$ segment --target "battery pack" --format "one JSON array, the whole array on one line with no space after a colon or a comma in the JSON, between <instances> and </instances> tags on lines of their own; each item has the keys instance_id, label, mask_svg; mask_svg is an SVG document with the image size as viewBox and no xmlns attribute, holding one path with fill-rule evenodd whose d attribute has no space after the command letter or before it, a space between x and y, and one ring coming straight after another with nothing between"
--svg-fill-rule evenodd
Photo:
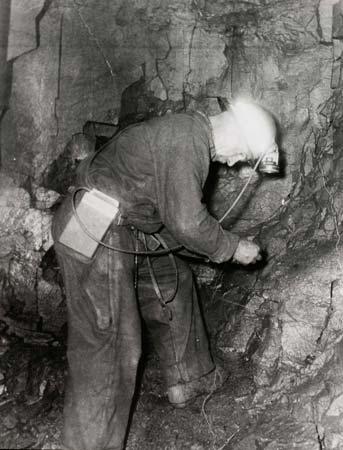
<instances>
[{"instance_id":1,"label":"battery pack","mask_svg":"<svg viewBox=\"0 0 343 450\"><path fill-rule=\"evenodd\" d=\"M101 241L109 227L119 212L119 202L113 198L95 189L84 193L81 200L75 209L77 217L73 214L60 236L59 241L62 244L87 257L92 258L99 244L97 241ZM83 227L79 224L82 223Z\"/></svg>"}]
</instances>

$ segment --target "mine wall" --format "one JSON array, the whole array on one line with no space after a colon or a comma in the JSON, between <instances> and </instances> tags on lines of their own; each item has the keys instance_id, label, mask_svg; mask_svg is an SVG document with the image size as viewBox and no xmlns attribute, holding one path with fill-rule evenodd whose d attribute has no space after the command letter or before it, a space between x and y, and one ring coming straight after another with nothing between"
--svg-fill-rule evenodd
<instances>
[{"instance_id":1,"label":"mine wall","mask_svg":"<svg viewBox=\"0 0 343 450\"><path fill-rule=\"evenodd\" d=\"M15 336L28 343L63 341L66 331L66 310L64 289L54 252L50 229L52 217L73 182L75 161L69 150L69 143L82 132L97 148L125 125L172 112L199 110L209 114L219 113L223 102L242 97L253 98L272 112L278 123L278 138L281 151L281 176L271 177L256 174L239 204L223 223L224 227L244 236L250 236L260 242L265 252L264 262L250 270L227 263L219 266L191 261L196 276L212 346L218 357L228 361L235 355L251 365L254 388L248 399L263 414L281 404L276 421L266 418L261 427L235 436L233 449L272 449L291 448L284 435L285 431L281 410L293 421L288 436L301 449L343 449L343 392L342 377L343 333L342 272L343 166L343 107L342 90L343 2L334 0L307 0L197 1L87 0L2 0L0 6L0 142L1 158L0 181L0 322L3 336ZM209 209L214 216L221 217L240 191L252 169L245 166L233 170L215 165L206 194ZM223 445L228 436L213 436Z\"/></svg>"}]
</instances>

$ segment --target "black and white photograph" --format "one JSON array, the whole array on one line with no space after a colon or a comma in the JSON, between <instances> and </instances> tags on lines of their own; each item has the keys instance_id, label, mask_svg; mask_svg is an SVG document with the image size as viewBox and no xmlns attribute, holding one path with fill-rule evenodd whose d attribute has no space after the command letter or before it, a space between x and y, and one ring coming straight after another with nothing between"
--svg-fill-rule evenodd
<instances>
[{"instance_id":1,"label":"black and white photograph","mask_svg":"<svg viewBox=\"0 0 343 450\"><path fill-rule=\"evenodd\" d=\"M343 450L343 0L0 0L0 450Z\"/></svg>"}]
</instances>

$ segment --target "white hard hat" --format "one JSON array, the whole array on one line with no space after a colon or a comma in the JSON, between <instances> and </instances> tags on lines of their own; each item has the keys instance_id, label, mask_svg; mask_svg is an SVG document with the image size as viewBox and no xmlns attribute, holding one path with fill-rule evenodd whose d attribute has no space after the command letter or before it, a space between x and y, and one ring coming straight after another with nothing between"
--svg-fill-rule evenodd
<instances>
[{"instance_id":1,"label":"white hard hat","mask_svg":"<svg viewBox=\"0 0 343 450\"><path fill-rule=\"evenodd\" d=\"M257 158L266 151L275 146L276 132L276 127L275 122L271 114L265 109L259 105L251 101L245 100L238 100L229 105L237 124L241 135L254 157Z\"/></svg>"}]
</instances>

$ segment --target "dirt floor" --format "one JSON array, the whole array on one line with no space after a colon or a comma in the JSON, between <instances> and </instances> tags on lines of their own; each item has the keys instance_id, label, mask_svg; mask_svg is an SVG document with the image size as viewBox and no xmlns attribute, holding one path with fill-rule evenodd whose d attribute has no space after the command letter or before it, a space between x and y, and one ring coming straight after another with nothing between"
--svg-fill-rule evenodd
<instances>
[{"instance_id":1,"label":"dirt floor","mask_svg":"<svg viewBox=\"0 0 343 450\"><path fill-rule=\"evenodd\" d=\"M2 354L0 353L0 370L2 382L0 386L0 448L7 449L25 449L58 448L62 419L62 411L64 383L66 369L65 348L60 342L56 341L47 345L38 345L23 342L22 338L13 337L6 339L7 349L4 344L5 339L3 334Z\"/></svg>"},{"instance_id":2,"label":"dirt floor","mask_svg":"<svg viewBox=\"0 0 343 450\"><path fill-rule=\"evenodd\" d=\"M153 355L146 361L140 389L136 398L127 444L127 450L176 449L205 450L237 450L290 449L290 436L298 425L287 419L289 405L268 405L267 409L253 403L255 391L250 363L237 354L229 354L223 358L216 354L216 359L223 371L214 380L213 390L197 399L184 409L175 409L170 406L165 396L157 361ZM63 394L66 369L65 347L63 343L56 341L46 346L23 343L22 339L11 338L7 349L0 358L0 369L2 381L0 400L0 449L59 449L60 439L62 423ZM302 448L300 443L298 447L293 443L292 448Z\"/></svg>"},{"instance_id":3,"label":"dirt floor","mask_svg":"<svg viewBox=\"0 0 343 450\"><path fill-rule=\"evenodd\" d=\"M142 364L142 374L134 405L127 442L127 450L183 450L245 450L324 449L317 436L315 427L304 418L304 424L299 419L295 420L292 411L295 406L289 398L273 403L264 403L256 400L256 391L253 379L253 367L250 360L239 353L214 348L214 357L220 370L210 391L197 399L184 409L175 409L167 402L156 356L150 351L146 360ZM48 340L43 333L33 333L20 337L8 334L5 324L0 323L0 449L58 449L60 444L65 376L67 372L65 338ZM222 278L218 275L217 288L214 292L212 287L206 293L205 315L211 330L218 330L233 312L233 305L218 304L226 287L221 284ZM235 273L230 282L230 289L236 293L236 298L244 299L256 282L256 272ZM309 435L314 445L308 447ZM216 333L212 332L211 341L215 340ZM242 289L242 277L246 278ZM241 289L239 296L236 289Z\"/></svg>"}]
</instances>

